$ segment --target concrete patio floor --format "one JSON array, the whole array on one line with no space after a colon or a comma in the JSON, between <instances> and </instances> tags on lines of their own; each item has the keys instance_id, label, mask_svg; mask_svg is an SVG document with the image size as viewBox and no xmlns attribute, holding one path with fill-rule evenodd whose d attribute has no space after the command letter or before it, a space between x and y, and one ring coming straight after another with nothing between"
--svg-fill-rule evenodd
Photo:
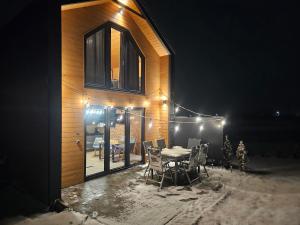
<instances>
[{"instance_id":1,"label":"concrete patio floor","mask_svg":"<svg viewBox=\"0 0 300 225\"><path fill-rule=\"evenodd\" d=\"M204 174L201 183L195 183L192 187L186 186L174 186L169 183L159 193L156 186L150 183L146 185L143 176L143 170L140 166L129 170L93 180L71 187L62 190L62 199L69 204L69 209L61 213L48 213L29 218L22 218L6 224L30 225L45 224L57 225L74 224L96 225L125 224L129 225L141 224L145 225L150 224L156 225L169 224L182 224L186 225L193 224L224 225L253 224L260 225L271 224L280 225L284 224L295 225L300 225L300 160L271 158L252 158L249 165L250 169L247 173L236 170L230 171L220 168L208 168L210 177L206 178ZM184 183L184 176L180 181Z\"/></svg>"},{"instance_id":2,"label":"concrete patio floor","mask_svg":"<svg viewBox=\"0 0 300 225\"><path fill-rule=\"evenodd\" d=\"M90 181L82 184L67 188L62 191L62 199L69 204L72 209L78 212L83 213L95 218L100 222L106 224L157 224L191 224L195 223L199 215L206 209L227 196L227 192L217 191L222 188L222 184L218 180L212 181L206 186L205 182L199 183L195 183L192 187L188 186L178 186L176 187L171 184L166 182L165 187L158 193L158 187L150 182L146 185L143 176L143 168L136 167L126 171ZM203 174L203 181L207 178ZM184 182L184 176L181 181Z\"/></svg>"}]
</instances>

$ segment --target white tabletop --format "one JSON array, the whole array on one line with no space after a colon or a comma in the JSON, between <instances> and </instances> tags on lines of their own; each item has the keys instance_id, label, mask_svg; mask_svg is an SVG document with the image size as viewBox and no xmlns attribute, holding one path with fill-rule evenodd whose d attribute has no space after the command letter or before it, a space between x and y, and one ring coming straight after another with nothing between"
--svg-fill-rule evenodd
<instances>
[{"instance_id":1,"label":"white tabletop","mask_svg":"<svg viewBox=\"0 0 300 225\"><path fill-rule=\"evenodd\" d=\"M192 150L180 147L175 147L177 148L166 148L162 149L161 155L167 157L177 158L182 157L189 156L191 151Z\"/></svg>"}]
</instances>

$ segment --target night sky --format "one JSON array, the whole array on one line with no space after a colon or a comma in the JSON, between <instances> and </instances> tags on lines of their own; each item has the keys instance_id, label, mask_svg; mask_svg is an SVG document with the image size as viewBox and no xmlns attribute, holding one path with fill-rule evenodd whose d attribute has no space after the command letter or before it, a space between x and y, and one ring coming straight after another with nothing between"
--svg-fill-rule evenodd
<instances>
[{"instance_id":1,"label":"night sky","mask_svg":"<svg viewBox=\"0 0 300 225\"><path fill-rule=\"evenodd\" d=\"M176 102L199 112L207 114L217 114L226 116L239 115L255 116L264 115L273 115L278 109L284 115L300 115L300 105L298 88L299 84L297 78L299 74L298 59L299 49L299 14L295 6L272 2L272 4L262 1L252 1L246 4L237 3L226 1L207 1L191 0L187 1L163 0L140 0L145 7L160 30L176 51L175 80L175 98ZM0 27L12 18L29 0L4 0L6 10L0 15Z\"/></svg>"},{"instance_id":2,"label":"night sky","mask_svg":"<svg viewBox=\"0 0 300 225\"><path fill-rule=\"evenodd\" d=\"M299 74L298 60L299 48L299 14L295 8L281 4L264 4L261 0L258 5L254 2L248 5L237 3L217 3L212 4L206 1L141 0L147 9L155 22L175 50L176 56L175 98L178 103L203 113L229 116L236 115L258 116L263 115L272 115L276 110L280 110L281 115L295 115L300 113L300 104L297 78Z\"/></svg>"}]
</instances>

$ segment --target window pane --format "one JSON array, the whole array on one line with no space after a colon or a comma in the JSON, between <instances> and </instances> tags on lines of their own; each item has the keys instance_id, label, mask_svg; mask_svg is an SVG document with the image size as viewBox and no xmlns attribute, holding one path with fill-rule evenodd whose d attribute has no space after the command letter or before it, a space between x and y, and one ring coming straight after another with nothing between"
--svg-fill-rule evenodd
<instances>
[{"instance_id":1,"label":"window pane","mask_svg":"<svg viewBox=\"0 0 300 225\"><path fill-rule=\"evenodd\" d=\"M125 113L123 110L117 109L114 109L110 110L110 150L111 154L110 169L120 168L125 166Z\"/></svg>"},{"instance_id":2,"label":"window pane","mask_svg":"<svg viewBox=\"0 0 300 225\"><path fill-rule=\"evenodd\" d=\"M128 86L127 88L131 90L139 90L139 75L138 77L139 69L138 54L135 48L135 47L131 41L129 41L128 44L128 60L127 58L128 66L128 72L127 76L128 82Z\"/></svg>"},{"instance_id":3,"label":"window pane","mask_svg":"<svg viewBox=\"0 0 300 225\"><path fill-rule=\"evenodd\" d=\"M139 78L139 91L143 90L142 89L142 60L140 56L138 57L139 63L139 74L138 72Z\"/></svg>"},{"instance_id":4,"label":"window pane","mask_svg":"<svg viewBox=\"0 0 300 225\"><path fill-rule=\"evenodd\" d=\"M131 113L132 113L130 116L130 147L130 163L132 164L136 163L141 162L142 158L141 150L142 142L141 144L142 136L142 123L143 117L142 119L143 113L143 111L141 110L132 110Z\"/></svg>"},{"instance_id":5,"label":"window pane","mask_svg":"<svg viewBox=\"0 0 300 225\"><path fill-rule=\"evenodd\" d=\"M114 29L111 29L111 79L112 87L115 88L122 88L124 87L123 82L124 84L121 74L121 49L121 32L118 31Z\"/></svg>"},{"instance_id":6,"label":"window pane","mask_svg":"<svg viewBox=\"0 0 300 225\"><path fill-rule=\"evenodd\" d=\"M90 36L86 39L86 71L86 84L95 85L101 85L101 86L105 84L105 63L104 34L104 30L101 30Z\"/></svg>"},{"instance_id":7,"label":"window pane","mask_svg":"<svg viewBox=\"0 0 300 225\"><path fill-rule=\"evenodd\" d=\"M94 83L95 81L95 36L93 35L86 39L86 76L86 83Z\"/></svg>"},{"instance_id":8,"label":"window pane","mask_svg":"<svg viewBox=\"0 0 300 225\"><path fill-rule=\"evenodd\" d=\"M98 173L104 171L104 155L105 133L105 115L106 111L103 106L93 105L85 110L85 139L86 145L85 143L86 163L86 176Z\"/></svg>"}]
</instances>

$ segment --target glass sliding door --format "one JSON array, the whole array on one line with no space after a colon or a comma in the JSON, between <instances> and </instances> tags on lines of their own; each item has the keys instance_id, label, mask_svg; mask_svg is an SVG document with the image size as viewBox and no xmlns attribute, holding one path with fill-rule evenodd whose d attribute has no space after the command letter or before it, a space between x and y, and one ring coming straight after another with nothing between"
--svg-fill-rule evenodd
<instances>
[{"instance_id":1,"label":"glass sliding door","mask_svg":"<svg viewBox=\"0 0 300 225\"><path fill-rule=\"evenodd\" d=\"M104 172L104 149L105 139L106 117L106 111L103 106L93 105L85 110L85 173L87 177L93 175Z\"/></svg>"},{"instance_id":2,"label":"glass sliding door","mask_svg":"<svg viewBox=\"0 0 300 225\"><path fill-rule=\"evenodd\" d=\"M135 110L130 110L130 115L129 113L130 119L130 142L129 146L130 158L130 165L134 164L139 163L142 161L142 149L143 129L143 124L144 118L142 117L144 113L144 109L133 109Z\"/></svg>"},{"instance_id":3,"label":"glass sliding door","mask_svg":"<svg viewBox=\"0 0 300 225\"><path fill-rule=\"evenodd\" d=\"M112 108L114 109L110 109L110 114L109 116L110 120L110 125L109 123L110 129L110 168L111 170L121 168L125 166L126 151L125 136L125 132L126 116L125 111L121 108Z\"/></svg>"},{"instance_id":4,"label":"glass sliding door","mask_svg":"<svg viewBox=\"0 0 300 225\"><path fill-rule=\"evenodd\" d=\"M142 146L142 142L144 138L144 108L137 108L129 110L121 107L109 108L99 105L92 105L85 110L85 176L88 178L92 178L101 175L107 174L113 171L128 167L135 164L142 162L144 154Z\"/></svg>"}]
</instances>

